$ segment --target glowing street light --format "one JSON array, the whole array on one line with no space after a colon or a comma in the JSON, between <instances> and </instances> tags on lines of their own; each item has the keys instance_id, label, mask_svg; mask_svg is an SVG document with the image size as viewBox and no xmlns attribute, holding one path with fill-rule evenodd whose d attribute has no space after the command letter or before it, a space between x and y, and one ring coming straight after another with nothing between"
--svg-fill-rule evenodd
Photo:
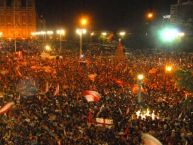
<instances>
[{"instance_id":1,"label":"glowing street light","mask_svg":"<svg viewBox=\"0 0 193 145\"><path fill-rule=\"evenodd\" d=\"M138 80L142 81L144 79L144 75L142 74L140 74L137 76Z\"/></svg>"},{"instance_id":2,"label":"glowing street light","mask_svg":"<svg viewBox=\"0 0 193 145\"><path fill-rule=\"evenodd\" d=\"M62 45L61 40L62 36L66 35L65 34L65 30L61 29L60 29L56 31L56 34L60 36L60 53L61 51Z\"/></svg>"},{"instance_id":3,"label":"glowing street light","mask_svg":"<svg viewBox=\"0 0 193 145\"><path fill-rule=\"evenodd\" d=\"M92 36L94 36L96 34L93 32L89 34Z\"/></svg>"},{"instance_id":4,"label":"glowing street light","mask_svg":"<svg viewBox=\"0 0 193 145\"><path fill-rule=\"evenodd\" d=\"M47 31L46 34L49 35L53 35L55 33L52 31Z\"/></svg>"},{"instance_id":5,"label":"glowing street light","mask_svg":"<svg viewBox=\"0 0 193 145\"><path fill-rule=\"evenodd\" d=\"M4 36L3 35L3 32L0 32L0 37Z\"/></svg>"},{"instance_id":6,"label":"glowing street light","mask_svg":"<svg viewBox=\"0 0 193 145\"><path fill-rule=\"evenodd\" d=\"M142 84L144 79L144 75L143 74L139 74L137 77L138 81L138 88L139 86L138 93L138 102L140 105L142 98L141 100L141 96Z\"/></svg>"},{"instance_id":7,"label":"glowing street light","mask_svg":"<svg viewBox=\"0 0 193 145\"><path fill-rule=\"evenodd\" d=\"M80 26L84 27L88 25L88 18L84 17L83 17L81 18L80 19Z\"/></svg>"},{"instance_id":8,"label":"glowing street light","mask_svg":"<svg viewBox=\"0 0 193 145\"><path fill-rule=\"evenodd\" d=\"M165 70L166 73L170 73L172 70L172 66L168 65L166 65Z\"/></svg>"},{"instance_id":9,"label":"glowing street light","mask_svg":"<svg viewBox=\"0 0 193 145\"><path fill-rule=\"evenodd\" d=\"M122 31L120 33L119 31L119 36L124 37L126 34L126 32Z\"/></svg>"},{"instance_id":10,"label":"glowing street light","mask_svg":"<svg viewBox=\"0 0 193 145\"><path fill-rule=\"evenodd\" d=\"M87 33L87 30L85 29L77 29L76 32L80 37L80 47L79 52L80 50L79 55L80 59L82 55L82 43L83 39L82 36Z\"/></svg>"},{"instance_id":11,"label":"glowing street light","mask_svg":"<svg viewBox=\"0 0 193 145\"><path fill-rule=\"evenodd\" d=\"M87 32L87 30L85 29L77 29L76 32L78 35L86 34Z\"/></svg>"},{"instance_id":12,"label":"glowing street light","mask_svg":"<svg viewBox=\"0 0 193 145\"><path fill-rule=\"evenodd\" d=\"M154 18L154 13L153 12L149 12L148 14L147 12L147 18L150 20Z\"/></svg>"},{"instance_id":13,"label":"glowing street light","mask_svg":"<svg viewBox=\"0 0 193 145\"><path fill-rule=\"evenodd\" d=\"M51 51L51 47L48 45L46 45L45 48L46 51L50 52Z\"/></svg>"},{"instance_id":14,"label":"glowing street light","mask_svg":"<svg viewBox=\"0 0 193 145\"><path fill-rule=\"evenodd\" d=\"M107 37L107 32L102 32L101 35L105 37L106 35Z\"/></svg>"}]
</instances>

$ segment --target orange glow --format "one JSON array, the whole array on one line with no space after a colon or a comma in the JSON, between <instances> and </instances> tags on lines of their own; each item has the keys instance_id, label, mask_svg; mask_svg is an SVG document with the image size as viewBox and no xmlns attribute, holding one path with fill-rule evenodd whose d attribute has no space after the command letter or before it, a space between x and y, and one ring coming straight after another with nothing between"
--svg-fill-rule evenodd
<instances>
[{"instance_id":1,"label":"orange glow","mask_svg":"<svg viewBox=\"0 0 193 145\"><path fill-rule=\"evenodd\" d=\"M81 25L85 26L86 24L87 26L87 18L86 20L85 18L81 20Z\"/></svg>"},{"instance_id":2,"label":"orange glow","mask_svg":"<svg viewBox=\"0 0 193 145\"><path fill-rule=\"evenodd\" d=\"M81 16L80 18L79 16L79 20L78 23L79 27L85 27L89 25L90 21L89 22L89 17L87 16Z\"/></svg>"},{"instance_id":3,"label":"orange glow","mask_svg":"<svg viewBox=\"0 0 193 145\"><path fill-rule=\"evenodd\" d=\"M154 18L154 13L150 12L148 13L147 14L147 19L149 19L149 20Z\"/></svg>"},{"instance_id":4,"label":"orange glow","mask_svg":"<svg viewBox=\"0 0 193 145\"><path fill-rule=\"evenodd\" d=\"M167 72L171 72L173 68L171 67L173 66L166 65L165 70Z\"/></svg>"}]
</instances>

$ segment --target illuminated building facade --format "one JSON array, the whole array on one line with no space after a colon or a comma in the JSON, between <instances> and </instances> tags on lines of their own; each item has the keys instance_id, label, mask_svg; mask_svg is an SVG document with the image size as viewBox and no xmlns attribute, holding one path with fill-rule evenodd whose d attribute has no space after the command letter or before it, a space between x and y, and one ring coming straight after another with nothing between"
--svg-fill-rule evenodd
<instances>
[{"instance_id":1,"label":"illuminated building facade","mask_svg":"<svg viewBox=\"0 0 193 145\"><path fill-rule=\"evenodd\" d=\"M36 15L35 0L0 0L0 32L2 32L2 36L5 38L13 39L16 38L18 39L29 38L32 32L36 31Z\"/></svg>"},{"instance_id":2,"label":"illuminated building facade","mask_svg":"<svg viewBox=\"0 0 193 145\"><path fill-rule=\"evenodd\" d=\"M192 30L193 24L193 0L178 0L178 3L173 5L171 5L170 14L171 15L170 22L177 25L182 27L183 28L188 30Z\"/></svg>"}]
</instances>

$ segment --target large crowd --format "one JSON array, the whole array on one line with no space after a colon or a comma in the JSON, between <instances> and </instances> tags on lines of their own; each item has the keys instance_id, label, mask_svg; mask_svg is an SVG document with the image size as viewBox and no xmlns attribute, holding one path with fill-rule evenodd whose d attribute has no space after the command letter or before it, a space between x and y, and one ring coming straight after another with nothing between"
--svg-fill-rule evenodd
<instances>
[{"instance_id":1,"label":"large crowd","mask_svg":"<svg viewBox=\"0 0 193 145\"><path fill-rule=\"evenodd\" d=\"M15 102L14 106L4 114L0 114L0 144L7 145L72 145L76 144L87 145L135 145L142 144L141 137L143 133L148 133L152 135L165 145L189 145L193 143L193 128L192 124L193 120L193 111L192 94L187 92L185 89L178 88L173 72L165 73L165 65L168 63L172 64L174 69L181 68L189 70L193 69L193 58L192 54L180 54L182 55L172 54L169 58L162 54L134 54L122 59L114 57L89 56L81 59L73 55L69 56L57 57L54 59L46 59L37 54L26 55L21 53L7 53L0 56L0 90L1 94L0 103L1 107L9 102ZM137 74L143 73L145 77L143 83L142 101L140 104L137 99L137 93L132 92L132 88L137 82ZM101 96L99 102L88 102L82 94L86 90L90 90L98 92ZM142 118L136 115L137 110L143 111L149 109L151 113L155 111L156 118L148 117ZM94 120L97 118L103 118L113 120L112 127L107 127L106 123L98 125ZM94 73L96 77L91 80L88 76ZM150 73L153 68L154 72Z\"/></svg>"}]
</instances>

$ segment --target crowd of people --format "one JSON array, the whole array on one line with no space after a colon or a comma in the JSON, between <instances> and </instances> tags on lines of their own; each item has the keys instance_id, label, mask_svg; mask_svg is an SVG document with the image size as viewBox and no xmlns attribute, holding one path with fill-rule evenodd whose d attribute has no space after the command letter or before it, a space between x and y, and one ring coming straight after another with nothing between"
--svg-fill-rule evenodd
<instances>
[{"instance_id":1,"label":"crowd of people","mask_svg":"<svg viewBox=\"0 0 193 145\"><path fill-rule=\"evenodd\" d=\"M165 64L170 63L177 69L182 68L188 70L193 69L193 59L192 55L183 54L178 56L174 54L168 57L162 54L149 54L145 55L141 54L134 54L130 56L122 58L110 57L91 56L80 59L81 58L71 55L69 56L57 57L53 59L43 58L39 54L27 55L20 53L9 53L0 56L0 90L1 94L0 103L1 107L10 102L14 102L16 104L5 113L0 115L0 144L9 145L71 145L75 144L88 145L137 145L143 142L141 137L143 133L148 133L152 135L165 145L190 145L193 141L193 128L192 124L193 120L193 113L192 94L178 87L173 69L170 73L165 73ZM138 94L132 91L133 87L137 82L137 74L143 73L145 77L142 86L142 101L138 102L137 98ZM98 92L101 97L99 101L95 102L88 102L83 95L84 90L89 90ZM150 116L143 118L135 113L140 110L142 112L148 109L152 113L154 112L157 117L153 118ZM96 118L110 119L114 123L109 127L106 123L96 124ZM90 74L95 74L93 79L89 78Z\"/></svg>"}]
</instances>

